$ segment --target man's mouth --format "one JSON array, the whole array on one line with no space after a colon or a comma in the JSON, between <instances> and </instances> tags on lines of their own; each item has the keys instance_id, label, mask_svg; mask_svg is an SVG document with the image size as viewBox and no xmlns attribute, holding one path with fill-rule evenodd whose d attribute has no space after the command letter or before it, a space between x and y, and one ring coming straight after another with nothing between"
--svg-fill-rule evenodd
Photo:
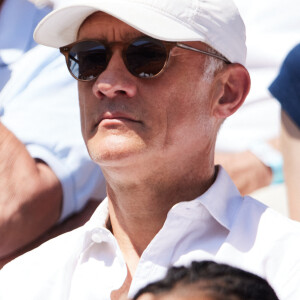
<instances>
[{"instance_id":1,"label":"man's mouth","mask_svg":"<svg viewBox=\"0 0 300 300\"><path fill-rule=\"evenodd\" d=\"M136 119L136 118L129 114L121 112L105 112L101 117L99 123L99 124L103 125L104 124L108 124L129 122L133 122L140 123L140 121Z\"/></svg>"}]
</instances>

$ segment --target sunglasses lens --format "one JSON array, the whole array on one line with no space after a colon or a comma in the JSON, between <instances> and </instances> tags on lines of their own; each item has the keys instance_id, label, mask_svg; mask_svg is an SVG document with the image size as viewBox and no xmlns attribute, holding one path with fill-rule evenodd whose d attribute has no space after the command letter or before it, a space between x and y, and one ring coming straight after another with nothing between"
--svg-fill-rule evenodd
<instances>
[{"instance_id":1,"label":"sunglasses lens","mask_svg":"<svg viewBox=\"0 0 300 300\"><path fill-rule=\"evenodd\" d=\"M83 41L74 45L70 50L68 64L70 70L73 75L78 79L87 81L95 79L98 75L106 69L107 65L107 51L105 46L99 42L95 41Z\"/></svg>"},{"instance_id":2,"label":"sunglasses lens","mask_svg":"<svg viewBox=\"0 0 300 300\"><path fill-rule=\"evenodd\" d=\"M131 43L126 50L125 62L128 69L134 76L141 78L150 78L155 76L161 72L165 66L167 61L168 55L167 51L164 45L161 41L152 39L147 37L145 38L141 38ZM73 45L69 51L68 62L68 67L73 76L79 80L88 81L95 79L106 69L110 58L110 50L105 45L98 41L82 41Z\"/></svg>"},{"instance_id":3,"label":"sunglasses lens","mask_svg":"<svg viewBox=\"0 0 300 300\"><path fill-rule=\"evenodd\" d=\"M164 67L166 63L167 59L167 52L165 46L159 41L154 40L147 38L142 38L133 42L127 49L126 54L127 66L130 72L134 75L141 78L150 78L158 74Z\"/></svg>"}]
</instances>

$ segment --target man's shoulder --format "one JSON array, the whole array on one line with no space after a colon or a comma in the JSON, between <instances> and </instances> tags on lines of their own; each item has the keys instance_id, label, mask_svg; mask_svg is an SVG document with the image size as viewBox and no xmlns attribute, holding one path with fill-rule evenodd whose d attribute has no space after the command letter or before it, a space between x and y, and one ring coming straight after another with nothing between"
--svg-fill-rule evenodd
<instances>
[{"instance_id":1,"label":"man's shoulder","mask_svg":"<svg viewBox=\"0 0 300 300\"><path fill-rule=\"evenodd\" d=\"M300 223L293 220L289 218L283 214L270 207L258 200L250 196L245 196L243 198L239 213L243 217L244 217L248 214L248 218L244 218L244 222L248 222L254 219L255 220L266 225L272 225L272 229L277 226L279 227L297 231L300 230Z\"/></svg>"},{"instance_id":2,"label":"man's shoulder","mask_svg":"<svg viewBox=\"0 0 300 300\"><path fill-rule=\"evenodd\" d=\"M282 241L294 243L296 241L299 245L299 251L300 249L300 223L292 220L257 200L251 197L247 196L243 198L243 200L239 210L236 214L231 233L241 235L247 232L248 239L252 237L254 243L260 243L265 244L269 247L278 243L278 241Z\"/></svg>"}]
</instances>

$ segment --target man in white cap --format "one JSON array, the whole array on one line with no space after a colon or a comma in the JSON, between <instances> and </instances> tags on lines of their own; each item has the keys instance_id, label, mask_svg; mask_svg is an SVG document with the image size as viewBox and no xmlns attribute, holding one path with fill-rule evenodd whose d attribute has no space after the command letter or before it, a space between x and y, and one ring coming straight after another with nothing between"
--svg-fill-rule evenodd
<instances>
[{"instance_id":1,"label":"man in white cap","mask_svg":"<svg viewBox=\"0 0 300 300\"><path fill-rule=\"evenodd\" d=\"M170 265L188 265L195 260L212 259L243 268L267 279L281 299L300 299L300 225L280 215L250 197L242 197L222 167L214 165L214 149L217 133L223 121L240 107L249 91L250 79L244 65L246 54L244 25L232 0L183 1L179 0L82 0L56 10L42 20L35 32L35 39L42 44L59 48L64 55L70 72L78 81L82 133L91 158L101 166L107 183L107 198L100 205L89 222L75 231L63 235L24 255L5 266L0 273L0 299L120 299L133 296L137 290L152 281L162 278Z\"/></svg>"}]
</instances>

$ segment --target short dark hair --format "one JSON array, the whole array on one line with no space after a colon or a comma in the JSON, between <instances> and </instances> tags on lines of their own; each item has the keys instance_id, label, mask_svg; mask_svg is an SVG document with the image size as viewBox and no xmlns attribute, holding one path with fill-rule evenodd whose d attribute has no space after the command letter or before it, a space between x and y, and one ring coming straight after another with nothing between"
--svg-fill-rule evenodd
<instances>
[{"instance_id":1,"label":"short dark hair","mask_svg":"<svg viewBox=\"0 0 300 300\"><path fill-rule=\"evenodd\" d=\"M210 292L218 299L232 299L230 298L245 300L256 300L260 299L269 300L279 300L273 289L266 280L254 274L226 264L222 264L211 261L194 262L191 263L190 267L171 267L168 271L164 279L149 284L143 288L134 296L133 300L137 300L139 296L146 293L157 294L167 293L175 288L193 284L199 284L199 290Z\"/></svg>"}]
</instances>

